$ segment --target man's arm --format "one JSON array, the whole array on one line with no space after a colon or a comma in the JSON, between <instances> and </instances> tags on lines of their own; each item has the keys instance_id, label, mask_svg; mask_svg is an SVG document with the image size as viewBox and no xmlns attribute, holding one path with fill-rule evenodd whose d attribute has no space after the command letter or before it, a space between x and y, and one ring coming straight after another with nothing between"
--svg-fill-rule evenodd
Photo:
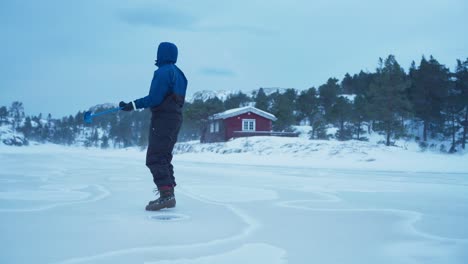
<instances>
[{"instance_id":1,"label":"man's arm","mask_svg":"<svg viewBox=\"0 0 468 264\"><path fill-rule=\"evenodd\" d=\"M164 98L168 91L169 87L168 79L165 72L161 72L155 71L151 84L150 90L148 95L142 98L138 99L134 101L136 109L140 109L144 108L153 107L160 105L164 99Z\"/></svg>"}]
</instances>

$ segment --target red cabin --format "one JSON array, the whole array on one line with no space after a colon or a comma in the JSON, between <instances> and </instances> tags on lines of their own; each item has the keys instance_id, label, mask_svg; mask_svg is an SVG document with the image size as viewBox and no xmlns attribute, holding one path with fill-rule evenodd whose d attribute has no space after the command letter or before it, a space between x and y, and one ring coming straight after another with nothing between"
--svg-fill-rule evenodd
<instances>
[{"instance_id":1,"label":"red cabin","mask_svg":"<svg viewBox=\"0 0 468 264\"><path fill-rule=\"evenodd\" d=\"M208 126L205 132L203 133L201 141L204 142L213 142L226 141L232 138L263 135L271 135L276 133L272 131L272 122L277 119L274 115L251 106L244 107L232 109L214 115L210 117Z\"/></svg>"}]
</instances>

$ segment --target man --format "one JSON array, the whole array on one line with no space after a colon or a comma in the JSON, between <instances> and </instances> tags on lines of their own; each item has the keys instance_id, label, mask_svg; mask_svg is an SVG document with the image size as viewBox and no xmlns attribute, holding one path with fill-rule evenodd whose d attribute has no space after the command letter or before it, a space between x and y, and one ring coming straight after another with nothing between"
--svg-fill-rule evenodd
<instances>
[{"instance_id":1,"label":"man","mask_svg":"<svg viewBox=\"0 0 468 264\"><path fill-rule=\"evenodd\" d=\"M175 182L172 160L172 150L177 140L177 136L182 123L182 109L186 92L187 84L187 80L184 74L175 64L177 62L178 50L175 44L167 42L163 42L158 46L156 65L158 68L154 73L149 93L149 95L131 102L130 103L120 102L119 106L125 111L131 111L137 109L151 108L152 113L149 137L149 141L146 158L146 165L150 170L153 176L153 180L157 187L160 197L154 201L150 201L146 207L147 211L156 211L165 208L170 208L175 207L176 203L174 192Z\"/></svg>"}]
</instances>

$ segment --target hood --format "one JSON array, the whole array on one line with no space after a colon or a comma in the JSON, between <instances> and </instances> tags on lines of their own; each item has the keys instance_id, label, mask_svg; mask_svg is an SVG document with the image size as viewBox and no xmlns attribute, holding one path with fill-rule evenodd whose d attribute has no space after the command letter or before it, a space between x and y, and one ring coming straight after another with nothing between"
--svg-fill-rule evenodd
<instances>
[{"instance_id":1,"label":"hood","mask_svg":"<svg viewBox=\"0 0 468 264\"><path fill-rule=\"evenodd\" d=\"M167 64L174 64L177 62L178 50L176 45L172 43L166 42L162 42L161 44L160 42L157 52L157 57L156 64L158 67Z\"/></svg>"}]
</instances>

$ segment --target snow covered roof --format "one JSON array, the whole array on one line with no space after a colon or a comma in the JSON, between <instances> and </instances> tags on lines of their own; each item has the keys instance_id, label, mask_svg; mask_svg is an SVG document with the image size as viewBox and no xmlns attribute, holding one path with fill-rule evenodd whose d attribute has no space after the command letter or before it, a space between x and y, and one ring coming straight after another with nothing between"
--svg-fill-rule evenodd
<instances>
[{"instance_id":1,"label":"snow covered roof","mask_svg":"<svg viewBox=\"0 0 468 264\"><path fill-rule=\"evenodd\" d=\"M215 114L212 117L211 115L212 119L225 119L239 115L249 112L250 112L254 113L258 115L274 121L278 119L274 116L274 115L267 112L261 110L252 106L246 106L244 107L236 108L227 110L223 112Z\"/></svg>"}]
</instances>

